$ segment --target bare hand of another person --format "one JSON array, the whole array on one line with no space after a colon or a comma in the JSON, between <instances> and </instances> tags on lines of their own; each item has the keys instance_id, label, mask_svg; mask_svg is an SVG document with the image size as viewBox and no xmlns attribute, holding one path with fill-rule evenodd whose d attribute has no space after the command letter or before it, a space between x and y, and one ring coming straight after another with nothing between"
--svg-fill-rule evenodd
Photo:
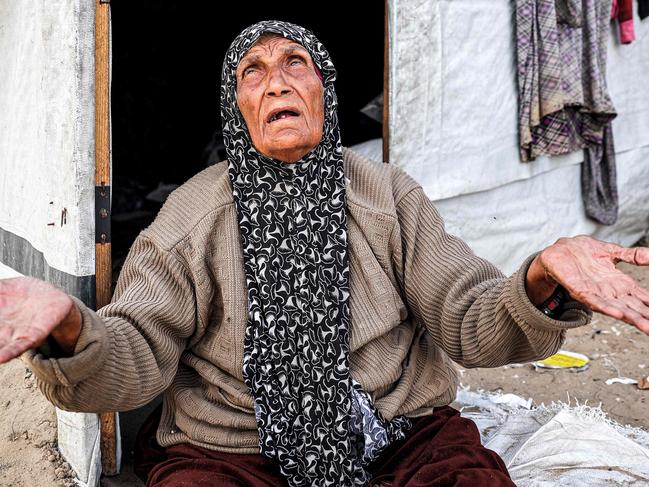
<instances>
[{"instance_id":1,"label":"bare hand of another person","mask_svg":"<svg viewBox=\"0 0 649 487\"><path fill-rule=\"evenodd\" d=\"M570 238L562 238L539 254L529 268L526 283L529 297L536 304L540 304L552 291L558 283L567 290L572 298L586 305L595 311L629 323L649 335L649 291L644 289L632 278L615 267L619 261L642 266L649 265L649 247L626 248L613 244L604 242L585 236Z\"/></svg>"},{"instance_id":2,"label":"bare hand of another person","mask_svg":"<svg viewBox=\"0 0 649 487\"><path fill-rule=\"evenodd\" d=\"M19 277L8 279L0 279L0 364L7 362L29 349L39 346L51 334L67 354L72 353L81 329L81 315L78 308L67 294L49 283L30 277Z\"/></svg>"}]
</instances>

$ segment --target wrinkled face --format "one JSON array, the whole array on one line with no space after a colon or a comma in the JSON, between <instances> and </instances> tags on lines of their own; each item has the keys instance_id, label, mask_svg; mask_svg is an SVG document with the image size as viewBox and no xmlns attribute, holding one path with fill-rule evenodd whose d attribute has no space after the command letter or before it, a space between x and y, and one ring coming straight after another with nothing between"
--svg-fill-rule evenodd
<instances>
[{"instance_id":1,"label":"wrinkled face","mask_svg":"<svg viewBox=\"0 0 649 487\"><path fill-rule=\"evenodd\" d=\"M300 44L282 37L263 35L246 54L237 67L237 101L247 126L253 144L258 151L265 155L284 162L296 162L310 151L320 142L323 133L324 115L323 86L310 55Z\"/></svg>"}]
</instances>

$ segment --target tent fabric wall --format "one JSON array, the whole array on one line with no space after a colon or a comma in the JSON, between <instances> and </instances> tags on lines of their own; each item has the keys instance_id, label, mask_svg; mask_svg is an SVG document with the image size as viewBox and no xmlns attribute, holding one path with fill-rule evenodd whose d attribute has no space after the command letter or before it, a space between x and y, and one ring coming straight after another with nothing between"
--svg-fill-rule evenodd
<instances>
[{"instance_id":1,"label":"tent fabric wall","mask_svg":"<svg viewBox=\"0 0 649 487\"><path fill-rule=\"evenodd\" d=\"M507 273L514 271L525 257L563 236L586 234L628 245L635 243L649 228L649 99L646 88L649 84L649 20L636 23L637 42L622 46L612 31L608 55L608 80L610 92L619 114L613 124L617 155L620 214L617 224L607 227L596 224L585 217L581 196L580 167L582 152L525 163L519 162L513 4L510 0L477 1L473 0L390 0L390 161L400 166L422 185L445 219L448 231L461 237L480 255L493 262ZM373 152L366 143L364 150Z\"/></svg>"},{"instance_id":2,"label":"tent fabric wall","mask_svg":"<svg viewBox=\"0 0 649 487\"><path fill-rule=\"evenodd\" d=\"M533 178L520 180L491 190L435 201L435 205L445 220L447 231L459 236L467 242L475 253L491 261L507 274L514 272L528 255L549 245L561 237L583 234L625 245L632 245L644 235L649 227L649 163L640 161L649 161L649 146L617 154L618 172L618 182L620 189L620 208L618 222L612 226L599 225L585 217L580 188L580 165L571 165L541 174Z\"/></svg>"},{"instance_id":3,"label":"tent fabric wall","mask_svg":"<svg viewBox=\"0 0 649 487\"><path fill-rule=\"evenodd\" d=\"M510 0L477 1L473 0L428 0L424 1L390 0L389 16L392 42L390 48L390 161L404 168L423 185L428 195L435 200L486 190L566 166L580 163L583 159L581 152L559 157L543 157L531 163L519 163L518 139L514 2ZM636 20L637 42L627 46L620 45L612 28L608 58L608 88L620 116L614 121L616 151L623 152L649 145L649 96L645 95L649 78L649 22Z\"/></svg>"},{"instance_id":4,"label":"tent fabric wall","mask_svg":"<svg viewBox=\"0 0 649 487\"><path fill-rule=\"evenodd\" d=\"M58 0L23 2L0 0L0 137L0 263L0 278L12 274L5 268L51 281L90 304L94 301L94 3L80 0Z\"/></svg>"},{"instance_id":5,"label":"tent fabric wall","mask_svg":"<svg viewBox=\"0 0 649 487\"><path fill-rule=\"evenodd\" d=\"M433 201L445 222L446 230L467 242L475 253L495 264L506 274L511 274L533 252L541 250L561 237L581 234L592 235L600 239L630 245L642 238L649 228L649 146L617 154L618 174L618 183L621 188L632 188L620 194L620 209L618 222L613 226L600 225L586 218L580 190L581 165L570 165L488 190ZM376 139L351 147L356 151L375 161L380 161L382 148L381 139Z\"/></svg>"},{"instance_id":6,"label":"tent fabric wall","mask_svg":"<svg viewBox=\"0 0 649 487\"><path fill-rule=\"evenodd\" d=\"M22 274L44 279L75 295L91 306L95 304L94 182L94 3L83 0L39 0L27 2L0 0L0 278L13 277ZM80 479L79 484L93 487L99 484L100 458L97 415L58 412L58 437L64 457L72 464Z\"/></svg>"}]
</instances>

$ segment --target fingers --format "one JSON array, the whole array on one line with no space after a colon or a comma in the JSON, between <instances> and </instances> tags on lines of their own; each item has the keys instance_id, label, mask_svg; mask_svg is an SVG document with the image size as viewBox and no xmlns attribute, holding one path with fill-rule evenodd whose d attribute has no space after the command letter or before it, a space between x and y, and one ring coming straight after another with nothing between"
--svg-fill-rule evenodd
<instances>
[{"instance_id":1,"label":"fingers","mask_svg":"<svg viewBox=\"0 0 649 487\"><path fill-rule=\"evenodd\" d=\"M624 302L627 307L635 311L645 319L649 320L649 307L643 302L634 296L630 295L619 297L620 301Z\"/></svg>"},{"instance_id":2,"label":"fingers","mask_svg":"<svg viewBox=\"0 0 649 487\"><path fill-rule=\"evenodd\" d=\"M17 357L26 351L33 347L34 342L24 337L13 339L4 343L0 343L0 364L5 363Z\"/></svg>"},{"instance_id":3,"label":"fingers","mask_svg":"<svg viewBox=\"0 0 649 487\"><path fill-rule=\"evenodd\" d=\"M637 285L636 286L631 292L631 295L640 300L645 304L649 306L649 291Z\"/></svg>"},{"instance_id":4,"label":"fingers","mask_svg":"<svg viewBox=\"0 0 649 487\"><path fill-rule=\"evenodd\" d=\"M634 326L646 334L649 334L649 308L642 302L632 296L627 296L620 298L606 298L594 295L583 296L581 301L589 306L592 310L625 322Z\"/></svg>"},{"instance_id":5,"label":"fingers","mask_svg":"<svg viewBox=\"0 0 649 487\"><path fill-rule=\"evenodd\" d=\"M40 337L41 333L37 329L31 328L26 329L19 336L13 329L6 327L0 327L0 364L5 363L17 357L26 351L39 345L44 340Z\"/></svg>"},{"instance_id":6,"label":"fingers","mask_svg":"<svg viewBox=\"0 0 649 487\"><path fill-rule=\"evenodd\" d=\"M640 247L626 248L612 244L612 253L615 259L638 266L644 266L649 265L649 247Z\"/></svg>"},{"instance_id":7,"label":"fingers","mask_svg":"<svg viewBox=\"0 0 649 487\"><path fill-rule=\"evenodd\" d=\"M649 319L646 318L641 314L635 310L627 306L624 309L624 315L621 320L636 327L640 330L646 334L649 334Z\"/></svg>"}]
</instances>

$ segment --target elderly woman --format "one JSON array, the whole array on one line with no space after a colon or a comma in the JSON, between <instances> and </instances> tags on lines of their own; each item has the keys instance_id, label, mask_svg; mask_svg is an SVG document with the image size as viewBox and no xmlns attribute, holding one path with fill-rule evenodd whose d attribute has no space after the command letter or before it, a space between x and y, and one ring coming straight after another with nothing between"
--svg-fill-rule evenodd
<instances>
[{"instance_id":1,"label":"elderly woman","mask_svg":"<svg viewBox=\"0 0 649 487\"><path fill-rule=\"evenodd\" d=\"M125 263L111 304L95 312L46 283L29 278L0 280L0 363L22 354L47 398L61 408L79 411L115 411L136 408L165 392L156 438L165 455L148 475L149 486L208 485L311 486L392 485L513 485L501 459L481 445L475 425L447 406L453 399L458 382L450 358L466 367L491 367L549 356L559 348L567 329L587 324L592 309L624 320L645 332L649 331L649 293L614 268L617 261L649 265L649 249L626 249L584 237L562 240L526 260L509 279L487 262L475 256L464 243L446 233L438 213L415 181L393 166L372 163L341 147L337 118L334 67L326 50L308 30L286 23L267 20L243 30L227 52L222 72L222 121L228 160L201 172L172 194L154 223L138 236Z\"/></svg>"}]
</instances>

